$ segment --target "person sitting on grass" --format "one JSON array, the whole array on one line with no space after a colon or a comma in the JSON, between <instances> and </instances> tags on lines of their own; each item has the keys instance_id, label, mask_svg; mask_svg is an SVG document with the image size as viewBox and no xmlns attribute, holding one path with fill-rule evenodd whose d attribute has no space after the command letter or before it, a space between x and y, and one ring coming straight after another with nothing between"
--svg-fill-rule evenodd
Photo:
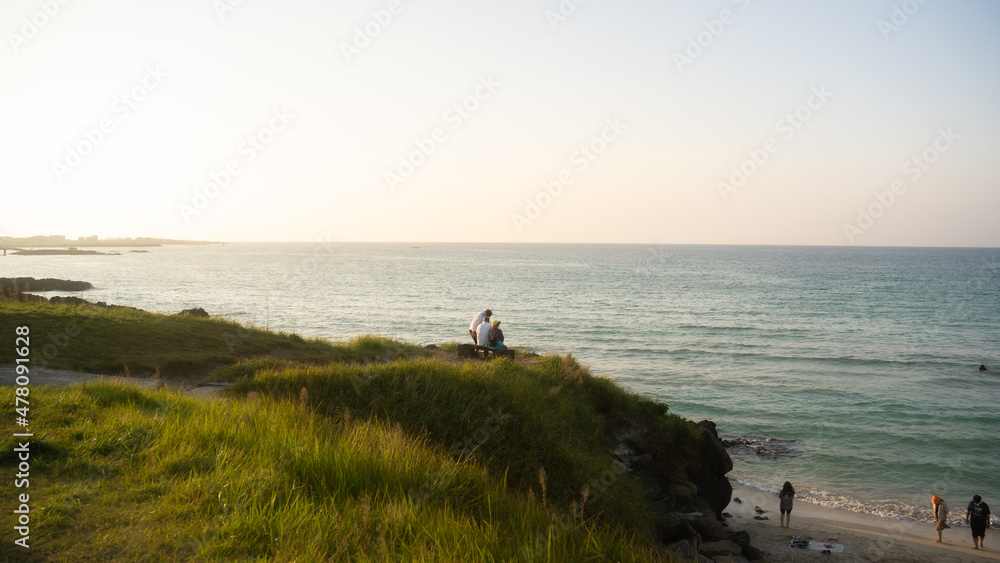
<instances>
[{"instance_id":1,"label":"person sitting on grass","mask_svg":"<svg viewBox=\"0 0 1000 563\"><path fill-rule=\"evenodd\" d=\"M502 331L499 327L501 321L497 320L493 320L488 339L488 347L493 348L506 349L504 342L504 336Z\"/></svg>"}]
</instances>

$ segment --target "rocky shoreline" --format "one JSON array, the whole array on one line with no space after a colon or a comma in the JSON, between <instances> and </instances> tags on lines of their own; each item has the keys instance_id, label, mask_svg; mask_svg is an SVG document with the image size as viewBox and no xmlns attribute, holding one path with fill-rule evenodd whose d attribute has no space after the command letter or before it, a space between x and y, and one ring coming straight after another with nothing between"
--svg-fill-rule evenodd
<instances>
[{"instance_id":1,"label":"rocky shoreline","mask_svg":"<svg viewBox=\"0 0 1000 563\"><path fill-rule=\"evenodd\" d=\"M27 292L70 291L83 291L94 288L92 284L88 282L55 279L51 278L36 279L32 277L23 277L19 278L0 278L0 291L4 295L10 295L14 293Z\"/></svg>"},{"instance_id":2,"label":"rocky shoreline","mask_svg":"<svg viewBox=\"0 0 1000 563\"><path fill-rule=\"evenodd\" d=\"M618 445L611 453L615 461L640 478L659 521L657 532L662 542L676 555L703 563L739 563L763 560L763 554L752 543L748 532L729 529L723 511L731 502L733 489L726 475L733 467L733 462L717 433L715 422L704 420L694 424L700 434L700 446L696 456L685 464L686 483L679 483L661 470L666 464L655 456L646 437L647 429L640 427L633 427L618 433Z\"/></svg>"}]
</instances>

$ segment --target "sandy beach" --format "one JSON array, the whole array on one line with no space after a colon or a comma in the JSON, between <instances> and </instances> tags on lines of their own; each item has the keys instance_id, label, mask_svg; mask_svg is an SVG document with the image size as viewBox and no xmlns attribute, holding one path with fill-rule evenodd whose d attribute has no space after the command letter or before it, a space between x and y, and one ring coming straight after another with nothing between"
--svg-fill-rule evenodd
<instances>
[{"instance_id":1,"label":"sandy beach","mask_svg":"<svg viewBox=\"0 0 1000 563\"><path fill-rule=\"evenodd\" d=\"M1000 560L1000 531L993 529L987 531L984 543L985 550L973 550L969 528L952 528L944 532L943 543L935 543L935 533L930 523L918 523L877 517L795 501L790 529L780 527L777 496L734 483L733 497L741 499L742 503L732 502L726 510L733 517L726 520L732 529L749 531L753 545L763 552L768 562L792 562L822 560L849 562L968 562ZM843 551L826 555L820 551L792 548L788 545L793 536L800 536L807 540L843 544ZM754 520L754 506L762 507L768 520Z\"/></svg>"}]
</instances>

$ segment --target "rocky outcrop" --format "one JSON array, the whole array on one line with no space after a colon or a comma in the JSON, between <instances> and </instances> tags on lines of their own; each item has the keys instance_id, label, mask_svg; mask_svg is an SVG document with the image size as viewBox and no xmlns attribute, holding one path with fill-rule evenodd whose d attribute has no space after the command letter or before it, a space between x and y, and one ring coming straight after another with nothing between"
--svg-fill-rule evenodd
<instances>
[{"instance_id":1,"label":"rocky outcrop","mask_svg":"<svg viewBox=\"0 0 1000 563\"><path fill-rule=\"evenodd\" d=\"M92 284L88 282L54 279L50 278L38 279L31 277L22 277L20 278L4 278L0 279L0 290L5 294L10 295L15 293L26 292L65 291L82 291L93 288Z\"/></svg>"},{"instance_id":2,"label":"rocky outcrop","mask_svg":"<svg viewBox=\"0 0 1000 563\"><path fill-rule=\"evenodd\" d=\"M655 456L663 456L664 449L654 447L649 443L648 431L640 426L634 426L618 433L618 443L612 452L613 457L642 482L655 512L659 515L658 534L661 540L673 552L696 561L752 561L761 559L760 551L750 545L749 534L728 531L721 512L729 504L732 497L732 487L725 475L733 469L733 462L719 437L714 422L705 420L693 425L698 434L697 445L692 457L684 461L684 480L679 482L662 469L671 465Z\"/></svg>"},{"instance_id":3,"label":"rocky outcrop","mask_svg":"<svg viewBox=\"0 0 1000 563\"><path fill-rule=\"evenodd\" d=\"M725 475L733 469L733 462L718 436L715 423L707 420L703 420L695 425L702 433L699 455L700 467L694 468L688 471L688 476L692 483L697 487L699 495L707 501L715 513L716 518L721 520L723 509L730 503L732 495L732 487Z\"/></svg>"},{"instance_id":4,"label":"rocky outcrop","mask_svg":"<svg viewBox=\"0 0 1000 563\"><path fill-rule=\"evenodd\" d=\"M208 313L202 308L193 308L184 310L176 315L183 316L200 317L205 318L210 317L209 313Z\"/></svg>"}]
</instances>

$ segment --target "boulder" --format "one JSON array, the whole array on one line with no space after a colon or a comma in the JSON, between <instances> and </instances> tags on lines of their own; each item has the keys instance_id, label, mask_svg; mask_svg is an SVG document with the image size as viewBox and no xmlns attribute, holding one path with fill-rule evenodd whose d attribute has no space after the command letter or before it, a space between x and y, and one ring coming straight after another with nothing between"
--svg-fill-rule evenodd
<instances>
[{"instance_id":1,"label":"boulder","mask_svg":"<svg viewBox=\"0 0 1000 563\"><path fill-rule=\"evenodd\" d=\"M669 545L683 541L687 542L691 546L698 546L698 533L687 520L678 520L676 521L660 524L657 528L658 535L663 543Z\"/></svg>"},{"instance_id":2,"label":"boulder","mask_svg":"<svg viewBox=\"0 0 1000 563\"><path fill-rule=\"evenodd\" d=\"M90 305L91 303L83 299L78 297L71 296L63 297L58 296L50 298L49 302L52 303L74 305Z\"/></svg>"},{"instance_id":3,"label":"boulder","mask_svg":"<svg viewBox=\"0 0 1000 563\"><path fill-rule=\"evenodd\" d=\"M190 309L184 310L176 315L183 316L201 317L206 318L211 316L202 308L194 308Z\"/></svg>"},{"instance_id":4,"label":"boulder","mask_svg":"<svg viewBox=\"0 0 1000 563\"><path fill-rule=\"evenodd\" d=\"M687 520L690 524L701 536L703 541L714 542L727 539L727 535L726 530L719 521L712 517L705 517L701 518Z\"/></svg>"},{"instance_id":5,"label":"boulder","mask_svg":"<svg viewBox=\"0 0 1000 563\"><path fill-rule=\"evenodd\" d=\"M725 475L733 468L732 460L718 436L714 422L703 420L695 425L700 429L702 436L699 452L699 467L688 470L688 476L690 480L697 488L699 496L707 501L715 513L717 518L722 519L722 510L729 505L732 497L732 487Z\"/></svg>"},{"instance_id":6,"label":"boulder","mask_svg":"<svg viewBox=\"0 0 1000 563\"><path fill-rule=\"evenodd\" d=\"M691 545L686 541L683 540L667 546L667 551L673 554L678 558L684 561L690 561L700 563L714 563L711 559L697 553Z\"/></svg>"},{"instance_id":7,"label":"boulder","mask_svg":"<svg viewBox=\"0 0 1000 563\"><path fill-rule=\"evenodd\" d=\"M677 505L682 506L689 504L694 500L694 491L689 487L681 484L673 483L668 484L668 493L673 496Z\"/></svg>"},{"instance_id":8,"label":"boulder","mask_svg":"<svg viewBox=\"0 0 1000 563\"><path fill-rule=\"evenodd\" d=\"M720 540L713 542L704 542L699 548L700 553L716 560L718 556L725 555L731 556L740 555L743 547L729 540Z\"/></svg>"},{"instance_id":9,"label":"boulder","mask_svg":"<svg viewBox=\"0 0 1000 563\"><path fill-rule=\"evenodd\" d=\"M19 278L8 278L0 279L0 290L8 291L13 290L24 292L65 291L84 291L93 287L91 283L79 281L54 279L50 278L38 279L31 277L23 277Z\"/></svg>"}]
</instances>

